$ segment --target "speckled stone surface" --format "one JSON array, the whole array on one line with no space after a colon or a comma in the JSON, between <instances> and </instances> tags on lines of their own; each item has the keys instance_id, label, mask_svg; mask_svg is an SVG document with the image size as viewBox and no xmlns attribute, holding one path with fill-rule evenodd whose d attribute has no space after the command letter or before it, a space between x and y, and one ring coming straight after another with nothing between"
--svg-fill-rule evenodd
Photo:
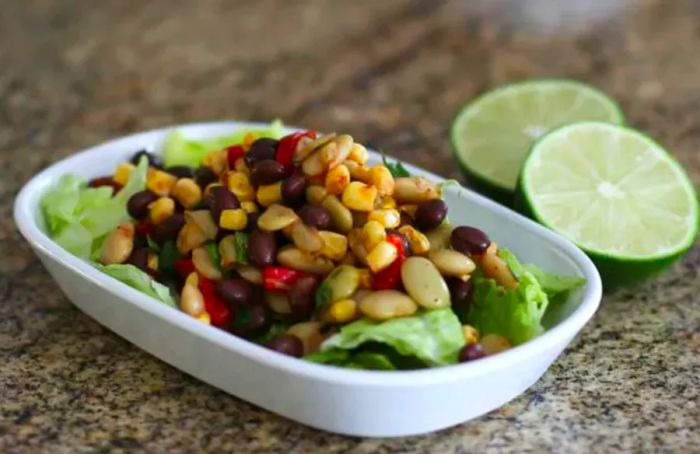
<instances>
[{"instance_id":1,"label":"speckled stone surface","mask_svg":"<svg viewBox=\"0 0 700 454\"><path fill-rule=\"evenodd\" d=\"M483 89L525 77L572 76L595 84L619 99L631 124L646 130L674 152L699 184L700 178L700 3L690 0L484 1L261 1L3 0L0 10L0 342L0 452L213 451L301 453L312 452L700 452L700 251L696 248L667 274L638 288L607 295L598 314L543 378L523 396L477 420L429 436L369 441L318 432L259 409L193 379L137 349L76 310L61 293L14 228L10 212L16 191L35 171L77 150L121 134L175 123L226 118L266 120L274 117L319 129L347 131L363 141L449 177L458 177L449 152L447 129L457 107Z\"/></svg>"}]
</instances>

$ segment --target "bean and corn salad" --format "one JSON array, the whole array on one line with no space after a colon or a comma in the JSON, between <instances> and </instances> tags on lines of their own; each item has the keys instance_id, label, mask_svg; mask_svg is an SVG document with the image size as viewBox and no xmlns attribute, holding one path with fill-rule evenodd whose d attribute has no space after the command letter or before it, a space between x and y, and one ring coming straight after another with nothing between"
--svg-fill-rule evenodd
<instances>
[{"instance_id":1,"label":"bean and corn salad","mask_svg":"<svg viewBox=\"0 0 700 454\"><path fill-rule=\"evenodd\" d=\"M111 186L117 196L141 161L148 160L144 190L132 193L125 204L131 221L120 223L106 235L98 253L99 266L130 264L171 289L180 310L197 320L228 331L286 355L350 367L391 369L381 347L350 358L348 352L366 340L370 347L385 342L399 351L391 353L399 363L414 351L424 362L411 368L470 361L508 349L513 342L493 329L481 336L478 329L465 321L475 298L474 275L490 285L479 298L503 298L519 291L519 264L509 266L497 246L483 231L471 226L453 226L447 221L448 207L441 197L442 187L420 176L411 176L400 163L368 164L368 150L349 135L300 131L277 139L248 134L241 143L207 152L199 166L165 166L159 156L142 150L118 166L112 175L91 180L89 187ZM420 335L437 337L427 343L448 345L446 353L439 359L434 352L424 351Z\"/></svg>"}]
</instances>

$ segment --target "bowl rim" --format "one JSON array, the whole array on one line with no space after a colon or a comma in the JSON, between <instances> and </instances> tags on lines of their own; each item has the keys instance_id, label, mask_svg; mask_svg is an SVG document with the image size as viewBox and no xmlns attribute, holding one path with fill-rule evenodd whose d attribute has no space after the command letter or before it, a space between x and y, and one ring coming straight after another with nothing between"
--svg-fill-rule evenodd
<instances>
[{"instance_id":1,"label":"bowl rim","mask_svg":"<svg viewBox=\"0 0 700 454\"><path fill-rule=\"evenodd\" d=\"M449 185L444 191L458 191L468 195L474 202L500 213L523 229L531 231L552 244L578 267L586 282L581 295L581 301L569 316L531 340L501 353L472 362L411 371L368 371L342 368L304 361L277 353L224 331L201 323L180 311L175 310L103 273L62 248L43 232L33 215L40 196L46 188L87 156L124 140L139 140L140 136L161 135L173 130L210 129L230 128L266 127L268 123L230 120L179 124L135 133L113 139L91 146L57 161L41 171L24 184L16 197L14 205L14 220L20 232L32 247L111 294L194 335L200 336L226 350L234 352L249 359L294 375L335 383L383 387L410 387L458 381L504 368L531 358L576 335L594 314L602 299L602 286L599 273L589 258L569 240L493 201L460 185ZM439 181L446 181L442 177L405 162L408 171ZM293 131L301 128L284 126L285 131ZM370 155L376 159L380 154L370 150Z\"/></svg>"}]
</instances>

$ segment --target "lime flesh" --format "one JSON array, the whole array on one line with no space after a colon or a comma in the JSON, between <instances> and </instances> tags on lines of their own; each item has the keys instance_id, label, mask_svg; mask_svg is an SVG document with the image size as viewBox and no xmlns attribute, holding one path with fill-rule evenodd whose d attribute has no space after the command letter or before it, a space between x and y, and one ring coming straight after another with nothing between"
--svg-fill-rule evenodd
<instances>
[{"instance_id":1,"label":"lime flesh","mask_svg":"<svg viewBox=\"0 0 700 454\"><path fill-rule=\"evenodd\" d=\"M681 167L666 151L646 136L629 128L598 122L586 122L565 126L546 135L535 144L524 165L521 177L521 195L530 214L540 222L570 239L590 255L598 266L608 287L633 283L667 266L692 246L698 232L698 204L694 187Z\"/></svg>"},{"instance_id":2,"label":"lime flesh","mask_svg":"<svg viewBox=\"0 0 700 454\"><path fill-rule=\"evenodd\" d=\"M552 129L569 123L590 120L623 124L623 115L615 102L597 90L575 81L557 80L534 80L508 85L483 94L465 107L454 120L451 133L453 149L467 177L475 181L477 187L491 187L496 195L511 194L515 189L521 166L534 141Z\"/></svg>"}]
</instances>

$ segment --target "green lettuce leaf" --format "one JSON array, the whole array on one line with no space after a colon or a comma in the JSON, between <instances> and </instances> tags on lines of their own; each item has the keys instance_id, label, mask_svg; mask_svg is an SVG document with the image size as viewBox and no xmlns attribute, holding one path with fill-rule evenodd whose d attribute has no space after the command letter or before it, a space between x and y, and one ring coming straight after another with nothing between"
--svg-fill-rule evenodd
<instances>
[{"instance_id":1,"label":"green lettuce leaf","mask_svg":"<svg viewBox=\"0 0 700 454\"><path fill-rule=\"evenodd\" d=\"M166 305L174 308L178 308L170 292L169 288L156 281L147 274L131 264L113 264L109 265L93 264L96 268L121 282L154 298Z\"/></svg>"},{"instance_id":2,"label":"green lettuce leaf","mask_svg":"<svg viewBox=\"0 0 700 454\"><path fill-rule=\"evenodd\" d=\"M585 282L583 278L560 276L548 273L531 264L522 265L512 252L506 249L500 249L498 254L506 263L513 274L520 281L516 289L505 289L492 280L476 272L473 278L474 287L473 302L467 309L466 314L462 314L465 321L478 329L482 334L499 334L505 337L514 345L522 344L543 332L543 318L549 306L567 298L568 292Z\"/></svg>"},{"instance_id":3,"label":"green lettuce leaf","mask_svg":"<svg viewBox=\"0 0 700 454\"><path fill-rule=\"evenodd\" d=\"M201 163L205 155L211 151L225 148L229 146L242 143L246 135L249 133L253 134L256 138L266 137L277 138L281 137L283 133L283 124L278 120L274 120L268 128L260 129L244 129L238 130L229 135L201 140L188 140L181 131L174 131L169 133L165 140L163 151L163 158L166 166L184 165L194 167L198 167Z\"/></svg>"},{"instance_id":4,"label":"green lettuce leaf","mask_svg":"<svg viewBox=\"0 0 700 454\"><path fill-rule=\"evenodd\" d=\"M546 272L534 265L530 264L526 264L522 266L535 277L545 292L551 299L563 293L567 293L572 290L584 284L587 281L583 278L575 276L562 276Z\"/></svg>"},{"instance_id":5,"label":"green lettuce leaf","mask_svg":"<svg viewBox=\"0 0 700 454\"><path fill-rule=\"evenodd\" d=\"M103 239L116 225L129 219L126 204L131 195L144 189L148 164L146 159L142 159L127 183L118 194L112 197L112 189L108 187L89 188L84 179L75 175L63 175L55 186L42 197L40 204L49 235L62 247L77 256L85 258L98 256Z\"/></svg>"},{"instance_id":6,"label":"green lettuce leaf","mask_svg":"<svg viewBox=\"0 0 700 454\"><path fill-rule=\"evenodd\" d=\"M387 356L381 353L368 351L350 352L352 351L337 349L333 349L319 352L305 356L304 359L313 362L355 369L378 370L397 370L397 368Z\"/></svg>"},{"instance_id":7,"label":"green lettuce leaf","mask_svg":"<svg viewBox=\"0 0 700 454\"><path fill-rule=\"evenodd\" d=\"M401 161L396 160L393 164L389 162L384 153L382 153L382 158L383 164L390 172L394 178L407 177L411 176L410 172L406 169Z\"/></svg>"},{"instance_id":8,"label":"green lettuce leaf","mask_svg":"<svg viewBox=\"0 0 700 454\"><path fill-rule=\"evenodd\" d=\"M366 343L379 343L389 345L400 354L407 356L415 356L426 364L432 366L452 364L456 362L458 353L465 343L460 322L450 308L431 310L410 317L400 318L379 322L366 319L359 320L342 327L339 333L332 336L323 343L321 350L326 351L335 349L346 350L352 350Z\"/></svg>"}]
</instances>

